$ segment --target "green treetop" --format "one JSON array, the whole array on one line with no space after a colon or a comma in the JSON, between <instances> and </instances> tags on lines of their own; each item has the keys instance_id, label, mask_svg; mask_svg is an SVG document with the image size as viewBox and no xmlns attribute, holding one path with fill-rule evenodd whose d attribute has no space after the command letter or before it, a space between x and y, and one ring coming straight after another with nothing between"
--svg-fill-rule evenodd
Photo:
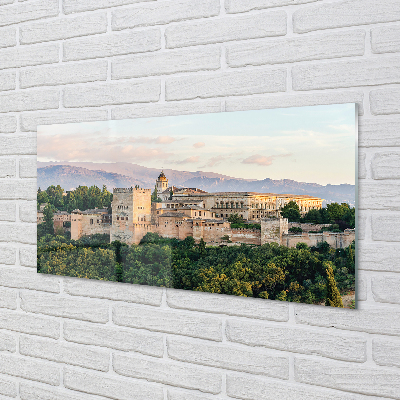
<instances>
[{"instance_id":1,"label":"green treetop","mask_svg":"<svg viewBox=\"0 0 400 400\"><path fill-rule=\"evenodd\" d=\"M343 304L341 296L337 287L331 262L329 261L324 262L324 267L326 267L327 279L327 292L325 304L327 306L343 308Z\"/></svg>"}]
</instances>

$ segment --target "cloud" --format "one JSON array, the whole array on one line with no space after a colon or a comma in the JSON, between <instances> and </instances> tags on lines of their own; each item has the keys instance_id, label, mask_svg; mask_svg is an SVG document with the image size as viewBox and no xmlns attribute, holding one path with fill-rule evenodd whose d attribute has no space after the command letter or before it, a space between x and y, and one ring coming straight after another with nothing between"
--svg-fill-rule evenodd
<instances>
[{"instance_id":1,"label":"cloud","mask_svg":"<svg viewBox=\"0 0 400 400\"><path fill-rule=\"evenodd\" d=\"M274 159L280 157L288 157L292 155L292 154L288 153L290 154L282 154L269 156L265 156L258 154L253 155L243 160L242 163L247 164L255 164L261 166L268 166L272 164Z\"/></svg>"},{"instance_id":2,"label":"cloud","mask_svg":"<svg viewBox=\"0 0 400 400\"><path fill-rule=\"evenodd\" d=\"M198 142L194 144L193 143L193 147L198 148L204 147L205 145L205 143L203 142Z\"/></svg>"},{"instance_id":3,"label":"cloud","mask_svg":"<svg viewBox=\"0 0 400 400\"><path fill-rule=\"evenodd\" d=\"M220 163L230 157L220 156L216 156L211 158L210 158L206 164L202 166L201 167L201 168L208 167L213 167L220 164Z\"/></svg>"},{"instance_id":4,"label":"cloud","mask_svg":"<svg viewBox=\"0 0 400 400\"><path fill-rule=\"evenodd\" d=\"M180 161L176 161L176 164L184 164L195 163L199 162L199 156L193 156L189 157L185 159Z\"/></svg>"},{"instance_id":5,"label":"cloud","mask_svg":"<svg viewBox=\"0 0 400 400\"><path fill-rule=\"evenodd\" d=\"M127 139L129 142L134 143L146 143L165 144L169 144L179 139L174 138L170 136L159 136L154 138L146 137L141 136L141 137Z\"/></svg>"}]
</instances>

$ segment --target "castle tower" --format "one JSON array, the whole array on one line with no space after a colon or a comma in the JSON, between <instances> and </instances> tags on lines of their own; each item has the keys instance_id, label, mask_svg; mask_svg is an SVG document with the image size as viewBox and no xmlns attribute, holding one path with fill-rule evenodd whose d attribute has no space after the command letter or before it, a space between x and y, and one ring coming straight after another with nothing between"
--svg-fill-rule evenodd
<instances>
[{"instance_id":1,"label":"castle tower","mask_svg":"<svg viewBox=\"0 0 400 400\"><path fill-rule=\"evenodd\" d=\"M157 193L159 194L163 192L167 189L168 189L168 180L165 175L163 171L162 171L156 181L156 185Z\"/></svg>"}]
</instances>

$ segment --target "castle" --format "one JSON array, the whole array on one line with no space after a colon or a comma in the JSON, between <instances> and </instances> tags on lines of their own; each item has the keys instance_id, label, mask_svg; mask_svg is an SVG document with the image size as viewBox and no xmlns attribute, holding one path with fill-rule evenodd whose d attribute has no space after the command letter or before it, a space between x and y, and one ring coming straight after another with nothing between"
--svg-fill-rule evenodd
<instances>
[{"instance_id":1,"label":"castle","mask_svg":"<svg viewBox=\"0 0 400 400\"><path fill-rule=\"evenodd\" d=\"M157 202L151 202L151 189L131 188L113 188L112 215L108 214L107 209L98 209L82 211L76 209L70 214L71 228L71 238L77 240L82 236L103 233L110 234L110 241L118 240L128 244L139 244L142 238L150 231L164 237L182 239L191 236L198 242L202 239L208 244L233 243L243 243L259 245L266 243L273 242L290 247L294 246L300 241L312 246L324 240L335 248L347 247L355 238L354 230L347 230L342 233L310 233L306 232L298 235L288 234L289 225L288 220L280 217L280 209L290 201L294 201L299 205L300 213L303 215L312 209L322 208L322 199L315 197L303 195L245 192L225 192L209 193L196 188L179 188L169 185L165 175L162 171L156 181ZM233 229L227 219L231 214L237 214L247 221L260 224L262 229ZM66 220L64 214L61 219Z\"/></svg>"}]
</instances>

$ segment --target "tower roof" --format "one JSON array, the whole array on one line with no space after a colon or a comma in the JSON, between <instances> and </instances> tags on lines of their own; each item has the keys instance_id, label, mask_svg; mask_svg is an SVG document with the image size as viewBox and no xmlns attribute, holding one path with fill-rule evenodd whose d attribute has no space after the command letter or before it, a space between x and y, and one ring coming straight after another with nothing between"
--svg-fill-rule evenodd
<instances>
[{"instance_id":1,"label":"tower roof","mask_svg":"<svg viewBox=\"0 0 400 400\"><path fill-rule=\"evenodd\" d=\"M158 180L167 180L167 179L163 171L162 170L159 176L158 175Z\"/></svg>"}]
</instances>

